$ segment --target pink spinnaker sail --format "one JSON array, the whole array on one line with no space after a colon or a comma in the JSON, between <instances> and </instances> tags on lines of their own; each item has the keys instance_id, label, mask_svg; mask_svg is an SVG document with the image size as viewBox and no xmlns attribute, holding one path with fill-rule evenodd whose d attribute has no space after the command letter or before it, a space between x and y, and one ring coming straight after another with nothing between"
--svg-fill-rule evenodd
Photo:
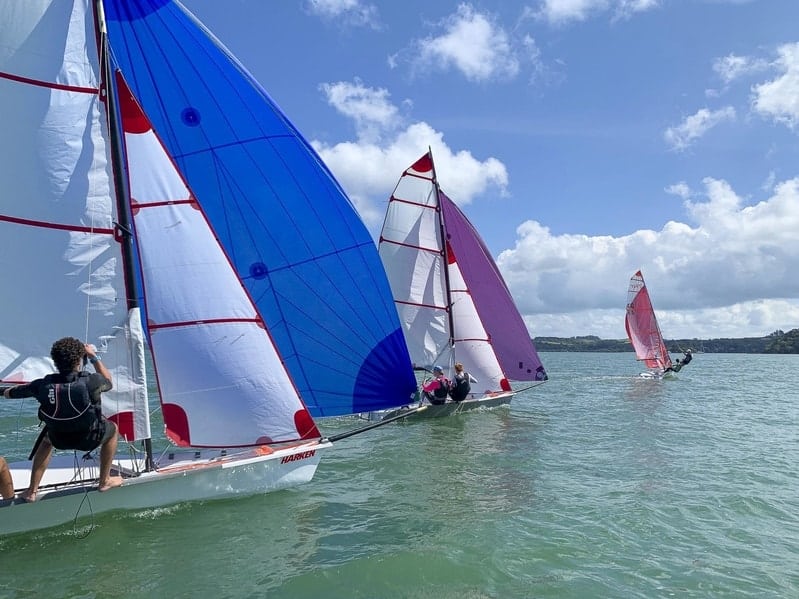
<instances>
[{"instance_id":1,"label":"pink spinnaker sail","mask_svg":"<svg viewBox=\"0 0 799 599\"><path fill-rule=\"evenodd\" d=\"M643 362L648 368L663 370L671 366L671 360L660 331L648 291L641 272L637 271L631 278L628 290L628 301L626 310L625 325L628 337L635 351L637 359Z\"/></svg>"}]
</instances>

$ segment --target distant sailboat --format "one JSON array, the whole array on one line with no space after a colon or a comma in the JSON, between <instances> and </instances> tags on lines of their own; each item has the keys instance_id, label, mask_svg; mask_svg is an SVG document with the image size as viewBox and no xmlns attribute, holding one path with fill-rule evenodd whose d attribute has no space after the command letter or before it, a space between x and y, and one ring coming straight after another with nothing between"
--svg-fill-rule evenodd
<instances>
[{"instance_id":1,"label":"distant sailboat","mask_svg":"<svg viewBox=\"0 0 799 599\"><path fill-rule=\"evenodd\" d=\"M102 494L97 489L97 455L55 455L47 469L35 503L0 501L0 535L49 527L101 512L274 491L312 480L322 454L333 442L369 427L325 439L313 418L393 407L406 403L417 386L386 277L370 235L350 203L320 159L269 98L218 41L177 2L165 0L0 0L0 111L7 117L2 137L0 213L0 277L7 285L0 320L0 384L23 384L54 371L48 355L51 343L83 326L84 340L96 345L113 378L114 389L103 396L103 410L130 444L113 464L124 485ZM144 352L151 351L167 438L173 443L159 458L152 449ZM27 488L31 462L10 463L16 490Z\"/></svg>"},{"instance_id":2,"label":"distant sailboat","mask_svg":"<svg viewBox=\"0 0 799 599\"><path fill-rule=\"evenodd\" d=\"M379 242L379 252L387 273L411 357L415 365L428 371L435 365L441 365L453 378L453 365L459 361L476 380L466 400L431 406L419 415L423 417L446 415L483 407L490 407L509 403L516 392L509 381L519 381L537 385L546 380L547 375L521 316L494 260L476 230L453 201L440 190L435 172L432 153L428 152L403 173L390 199Z\"/></svg>"},{"instance_id":3,"label":"distant sailboat","mask_svg":"<svg viewBox=\"0 0 799 599\"><path fill-rule=\"evenodd\" d=\"M625 328L629 339L638 360L642 361L649 370L643 375L651 377L662 377L666 371L673 365L662 336L652 304L649 293L640 270L631 277L629 285L625 321Z\"/></svg>"}]
</instances>

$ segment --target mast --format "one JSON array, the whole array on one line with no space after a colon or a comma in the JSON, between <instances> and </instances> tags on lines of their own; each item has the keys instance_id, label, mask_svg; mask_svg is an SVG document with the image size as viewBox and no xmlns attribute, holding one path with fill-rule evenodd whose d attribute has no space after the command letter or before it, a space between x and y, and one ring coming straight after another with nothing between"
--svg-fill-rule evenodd
<instances>
[{"instance_id":1,"label":"mast","mask_svg":"<svg viewBox=\"0 0 799 599\"><path fill-rule=\"evenodd\" d=\"M113 79L113 71L108 44L107 31L102 0L95 0L94 5L95 20L98 28L98 51L100 62L101 75L100 90L105 92L105 102L108 118L109 142L118 221L115 225L115 237L121 246L127 306L129 311L140 307L138 299L138 284L134 266L134 258L130 212L130 198L123 167L124 163L117 104L116 90ZM154 468L151 437L143 440L145 455L145 470L149 471Z\"/></svg>"},{"instance_id":2,"label":"mast","mask_svg":"<svg viewBox=\"0 0 799 599\"><path fill-rule=\"evenodd\" d=\"M449 277L449 265L448 246L446 234L446 227L444 222L440 199L440 191L438 182L431 148L428 147L432 171L432 179L434 190L436 197L436 209L438 216L440 233L442 241L442 248L443 266L445 282L447 314L449 323L450 349L454 348L455 338L454 323L452 307L451 288Z\"/></svg>"}]
</instances>

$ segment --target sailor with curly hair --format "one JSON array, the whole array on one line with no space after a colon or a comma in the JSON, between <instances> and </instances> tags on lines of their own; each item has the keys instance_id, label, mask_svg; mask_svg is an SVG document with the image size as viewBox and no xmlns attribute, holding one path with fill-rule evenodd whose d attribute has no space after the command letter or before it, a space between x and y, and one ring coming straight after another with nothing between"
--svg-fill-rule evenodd
<instances>
[{"instance_id":1,"label":"sailor with curly hair","mask_svg":"<svg viewBox=\"0 0 799 599\"><path fill-rule=\"evenodd\" d=\"M28 489L19 495L25 501L35 501L40 483L49 462L53 448L88 452L100 447L100 471L98 491L106 491L122 484L122 477L110 475L111 467L117 445L118 434L116 425L103 416L101 410L101 393L112 389L111 374L96 354L94 346L72 337L65 337L52 344L50 355L58 372L22 385L7 388L2 392L5 398L16 398L35 397L39 402L39 417L45 425L34 452L30 483ZM91 374L81 370L85 359L94 366L95 372Z\"/></svg>"}]
</instances>

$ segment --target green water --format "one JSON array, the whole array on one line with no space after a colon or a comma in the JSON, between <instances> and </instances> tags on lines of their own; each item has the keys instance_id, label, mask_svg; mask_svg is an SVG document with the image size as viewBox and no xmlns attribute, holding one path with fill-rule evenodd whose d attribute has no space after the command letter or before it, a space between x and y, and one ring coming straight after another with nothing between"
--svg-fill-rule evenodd
<instances>
[{"instance_id":1,"label":"green water","mask_svg":"<svg viewBox=\"0 0 799 599\"><path fill-rule=\"evenodd\" d=\"M439 420L387 426L337 443L325 456L311 484L264 496L97 517L93 522L0 540L0 597L215 597L372 598L799 597L799 366L799 356L701 354L672 381L641 380L632 354L544 353L542 357L552 380L516 397L510 407ZM0 451L15 458L25 457L35 429L18 436L19 403L6 401L0 408ZM322 424L328 435L354 427L353 420L337 419Z\"/></svg>"}]
</instances>

